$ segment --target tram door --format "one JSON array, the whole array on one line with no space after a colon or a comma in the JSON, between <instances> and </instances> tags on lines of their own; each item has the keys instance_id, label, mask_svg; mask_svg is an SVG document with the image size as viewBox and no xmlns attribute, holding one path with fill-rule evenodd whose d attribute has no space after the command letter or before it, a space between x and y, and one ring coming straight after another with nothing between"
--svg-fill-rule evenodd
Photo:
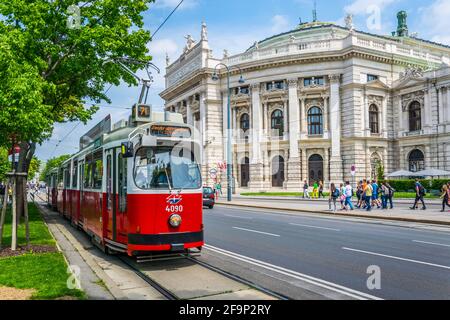
<instances>
[{"instance_id":1,"label":"tram door","mask_svg":"<svg viewBox=\"0 0 450 320\"><path fill-rule=\"evenodd\" d=\"M115 149L111 149L106 151L106 205L107 215L106 234L107 238L111 239L115 241L116 239L116 227L117 223L116 208L116 185L115 181L117 180L116 175L116 163L115 159L116 151Z\"/></svg>"}]
</instances>

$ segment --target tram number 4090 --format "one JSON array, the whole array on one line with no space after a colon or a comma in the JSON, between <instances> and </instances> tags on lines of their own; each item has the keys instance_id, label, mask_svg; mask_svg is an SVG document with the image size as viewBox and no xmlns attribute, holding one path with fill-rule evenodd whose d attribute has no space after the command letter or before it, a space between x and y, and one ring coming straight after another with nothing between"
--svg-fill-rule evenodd
<instances>
[{"instance_id":1,"label":"tram number 4090","mask_svg":"<svg viewBox=\"0 0 450 320\"><path fill-rule=\"evenodd\" d=\"M183 212L183 208L184 209L182 205L167 205L165 211L171 213L179 213Z\"/></svg>"}]
</instances>

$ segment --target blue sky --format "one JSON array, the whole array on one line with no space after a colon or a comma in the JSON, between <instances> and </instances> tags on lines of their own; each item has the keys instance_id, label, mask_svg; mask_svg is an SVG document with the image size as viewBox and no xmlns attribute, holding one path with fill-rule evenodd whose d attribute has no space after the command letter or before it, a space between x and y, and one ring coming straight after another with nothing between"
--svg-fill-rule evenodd
<instances>
[{"instance_id":1,"label":"blue sky","mask_svg":"<svg viewBox=\"0 0 450 320\"><path fill-rule=\"evenodd\" d=\"M165 57L167 52L172 62L180 55L185 44L185 36L190 33L195 40L199 40L202 20L207 23L209 43L215 57L221 57L224 49L228 50L230 54L237 54L251 46L254 42L276 34L294 29L302 18L303 22L312 20L313 0L185 0L178 10L158 33L149 45L150 52L154 58L153 62L161 68L161 75L154 75L155 81L148 99L156 109L161 108L163 103L158 94L164 89ZM317 0L317 8L318 20L332 22L343 25L346 13L353 13L356 29L378 34L389 34L396 29L396 13L401 10L407 11L409 32L418 32L418 37L450 45L450 0L337 0L333 1ZM136 99L140 88L122 86L112 88L108 93L112 101L111 106L101 105L100 110L86 126L75 123L57 124L51 139L37 148L37 157L45 161L53 156L77 152L79 137L107 115L112 114L113 123L127 117L130 111L128 109ZM180 0L157 0L145 14L145 27L153 32L173 9ZM64 138L63 142L57 143Z\"/></svg>"}]
</instances>

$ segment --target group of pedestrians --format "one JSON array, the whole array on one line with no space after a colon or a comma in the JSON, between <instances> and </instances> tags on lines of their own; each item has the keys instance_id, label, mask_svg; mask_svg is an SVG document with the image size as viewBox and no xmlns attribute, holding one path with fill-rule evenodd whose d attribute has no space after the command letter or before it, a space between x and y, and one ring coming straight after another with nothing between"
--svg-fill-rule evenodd
<instances>
[{"instance_id":1,"label":"group of pedestrians","mask_svg":"<svg viewBox=\"0 0 450 320\"><path fill-rule=\"evenodd\" d=\"M324 186L322 181L315 181L313 184L312 198L311 195L310 197L309 190L310 186L309 185L305 179L303 187L303 198L310 199L314 199L325 198L323 191L324 191Z\"/></svg>"}]
</instances>

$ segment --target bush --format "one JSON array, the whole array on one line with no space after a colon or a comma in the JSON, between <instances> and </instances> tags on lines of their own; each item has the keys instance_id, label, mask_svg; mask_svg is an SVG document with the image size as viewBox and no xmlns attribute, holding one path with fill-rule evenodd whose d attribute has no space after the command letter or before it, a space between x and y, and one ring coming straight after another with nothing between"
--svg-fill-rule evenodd
<instances>
[{"instance_id":1,"label":"bush","mask_svg":"<svg viewBox=\"0 0 450 320\"><path fill-rule=\"evenodd\" d=\"M387 181L396 191L401 192L414 192L415 184L415 180L409 179L407 180L389 180ZM449 179L436 179L432 180L428 179L421 179L420 181L427 191L430 192L434 190L440 191L443 185L447 183Z\"/></svg>"}]
</instances>

